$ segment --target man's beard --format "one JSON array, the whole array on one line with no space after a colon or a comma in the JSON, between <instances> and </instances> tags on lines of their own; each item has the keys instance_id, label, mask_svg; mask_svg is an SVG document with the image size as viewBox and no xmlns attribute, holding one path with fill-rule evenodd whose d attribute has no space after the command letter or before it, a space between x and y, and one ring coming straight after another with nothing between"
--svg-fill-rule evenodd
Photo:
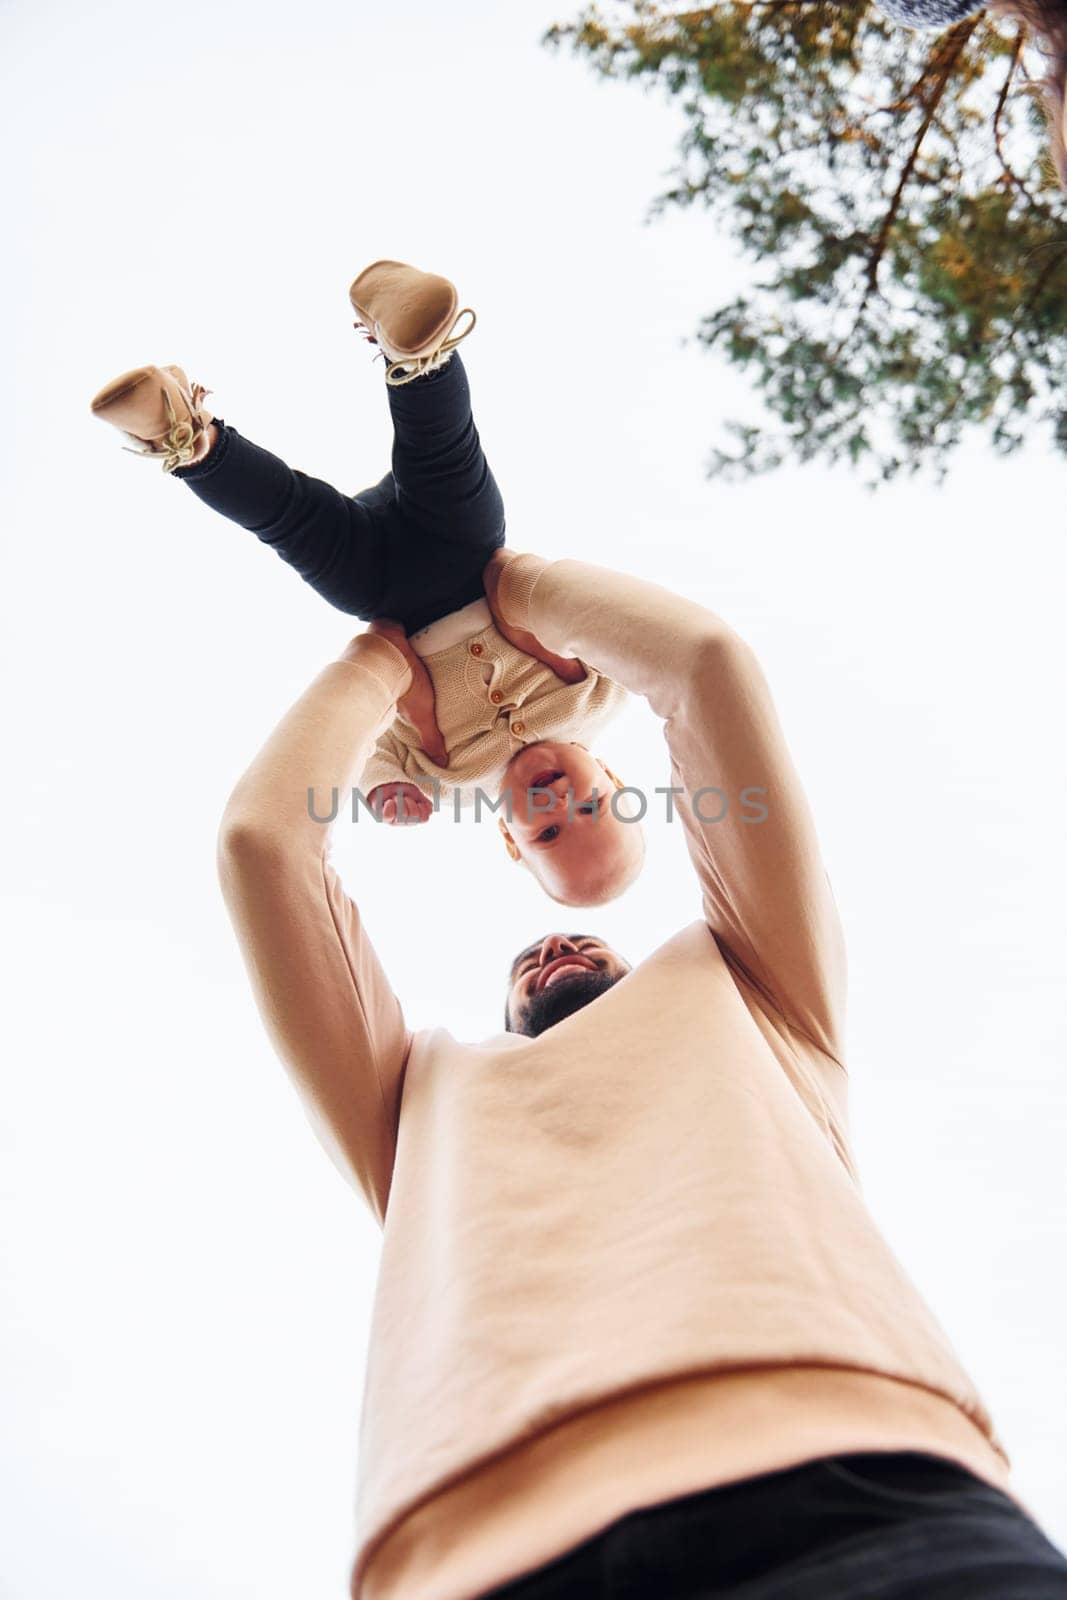
<instances>
[{"instance_id":1,"label":"man's beard","mask_svg":"<svg viewBox=\"0 0 1067 1600\"><path fill-rule=\"evenodd\" d=\"M515 1031L529 1037L537 1037L551 1027L573 1014L610 989L623 974L615 974L600 969L577 971L566 975L531 995L523 1011L521 1019L515 1026Z\"/></svg>"}]
</instances>

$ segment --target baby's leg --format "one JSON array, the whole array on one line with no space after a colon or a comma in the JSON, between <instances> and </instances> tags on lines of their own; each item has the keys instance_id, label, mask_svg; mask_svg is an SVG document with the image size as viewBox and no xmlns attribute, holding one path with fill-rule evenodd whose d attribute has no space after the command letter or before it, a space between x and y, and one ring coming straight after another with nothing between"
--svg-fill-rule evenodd
<instances>
[{"instance_id":1,"label":"baby's leg","mask_svg":"<svg viewBox=\"0 0 1067 1600\"><path fill-rule=\"evenodd\" d=\"M443 365L403 385L386 387L393 421L392 481L396 516L387 546L382 615L400 619L409 633L483 595L482 572L494 550L505 544L505 518L502 497L486 460L472 414L468 380L459 353L454 351Z\"/></svg>"},{"instance_id":2,"label":"baby's leg","mask_svg":"<svg viewBox=\"0 0 1067 1600\"><path fill-rule=\"evenodd\" d=\"M204 460L173 470L199 499L254 534L294 568L321 595L339 610L366 620L381 615L389 526L396 514L390 477L361 496L349 497L323 481L285 464L281 459L247 439L216 416L217 439Z\"/></svg>"}]
</instances>

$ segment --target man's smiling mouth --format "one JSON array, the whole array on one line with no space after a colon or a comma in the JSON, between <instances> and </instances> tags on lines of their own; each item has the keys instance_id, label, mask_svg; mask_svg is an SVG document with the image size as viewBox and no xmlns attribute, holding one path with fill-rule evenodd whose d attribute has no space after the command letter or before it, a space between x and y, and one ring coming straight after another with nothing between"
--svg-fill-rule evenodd
<instances>
[{"instance_id":1,"label":"man's smiling mouth","mask_svg":"<svg viewBox=\"0 0 1067 1600\"><path fill-rule=\"evenodd\" d=\"M556 959L543 968L535 984L535 989L539 994L554 981L570 972L596 970L595 964L587 958L580 955L567 955Z\"/></svg>"}]
</instances>

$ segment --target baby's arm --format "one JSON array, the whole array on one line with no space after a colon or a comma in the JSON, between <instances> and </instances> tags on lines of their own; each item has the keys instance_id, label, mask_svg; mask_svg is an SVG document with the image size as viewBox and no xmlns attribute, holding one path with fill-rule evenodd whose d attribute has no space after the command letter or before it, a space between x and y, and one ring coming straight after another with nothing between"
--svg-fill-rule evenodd
<instances>
[{"instance_id":1,"label":"baby's arm","mask_svg":"<svg viewBox=\"0 0 1067 1600\"><path fill-rule=\"evenodd\" d=\"M433 810L432 797L409 778L405 765L406 747L391 729L387 729L378 739L360 780L360 789L365 799L379 819L391 825L420 823L428 820Z\"/></svg>"},{"instance_id":2,"label":"baby's arm","mask_svg":"<svg viewBox=\"0 0 1067 1600\"><path fill-rule=\"evenodd\" d=\"M440 767L448 767L448 753L437 723L433 683L420 657L412 648L400 622L378 617L370 623L367 631L385 638L401 652L411 670L411 686L397 702L398 714L413 727L427 756Z\"/></svg>"},{"instance_id":3,"label":"baby's arm","mask_svg":"<svg viewBox=\"0 0 1067 1600\"><path fill-rule=\"evenodd\" d=\"M432 800L408 778L404 766L405 748L388 730L378 741L363 777L362 787L366 799L380 819L391 825L426 822L432 812ZM367 631L384 637L400 651L411 669L411 687L397 702L397 713L416 730L424 752L440 767L448 767L448 753L437 722L433 684L421 659L412 648L401 623L380 617L372 621Z\"/></svg>"}]
</instances>

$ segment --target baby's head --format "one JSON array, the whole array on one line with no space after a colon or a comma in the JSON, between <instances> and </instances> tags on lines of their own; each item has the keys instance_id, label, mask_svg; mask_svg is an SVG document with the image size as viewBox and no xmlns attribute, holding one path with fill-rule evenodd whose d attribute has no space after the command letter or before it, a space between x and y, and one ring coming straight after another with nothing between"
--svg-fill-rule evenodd
<instances>
[{"instance_id":1,"label":"baby's head","mask_svg":"<svg viewBox=\"0 0 1067 1600\"><path fill-rule=\"evenodd\" d=\"M620 896L641 871L645 851L643 826L627 814L626 795L611 803L622 783L581 744L547 740L526 745L511 758L502 780L499 797L506 800L498 823L511 858L524 863L551 899L564 906L599 906Z\"/></svg>"}]
</instances>

